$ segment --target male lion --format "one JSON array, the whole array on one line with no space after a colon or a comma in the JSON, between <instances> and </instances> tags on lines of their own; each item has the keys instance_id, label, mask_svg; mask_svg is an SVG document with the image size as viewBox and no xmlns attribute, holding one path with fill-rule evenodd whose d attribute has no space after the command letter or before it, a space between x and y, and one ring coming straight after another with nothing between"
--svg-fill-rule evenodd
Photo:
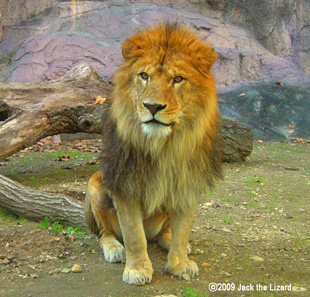
<instances>
[{"instance_id":1,"label":"male lion","mask_svg":"<svg viewBox=\"0 0 310 297\"><path fill-rule=\"evenodd\" d=\"M195 33L178 24L162 24L133 36L125 41L122 48L124 63L116 72L114 89L107 114L103 120L104 127L102 155L102 170L94 174L89 181L85 203L85 216L88 226L97 235L103 248L105 259L109 262L119 262L125 259L124 243L126 250L126 264L122 280L128 284L141 285L151 282L153 270L147 251L147 240L157 239L160 246L169 250L166 272L187 280L198 275L198 265L187 258L188 244L195 208L207 185L212 186L215 179L221 177L221 156L217 139L218 129L218 109L215 85L210 69L217 56L215 52L209 45L202 42Z\"/></svg>"}]
</instances>

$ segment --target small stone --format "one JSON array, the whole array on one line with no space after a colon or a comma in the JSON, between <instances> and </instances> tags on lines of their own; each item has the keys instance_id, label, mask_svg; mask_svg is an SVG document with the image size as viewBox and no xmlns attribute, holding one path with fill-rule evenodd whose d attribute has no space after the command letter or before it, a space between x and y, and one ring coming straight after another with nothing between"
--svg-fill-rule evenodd
<instances>
[{"instance_id":1,"label":"small stone","mask_svg":"<svg viewBox=\"0 0 310 297\"><path fill-rule=\"evenodd\" d=\"M205 202L207 203L203 203L201 207L204 209L208 209L208 208L213 206L213 203L209 202Z\"/></svg>"},{"instance_id":2,"label":"small stone","mask_svg":"<svg viewBox=\"0 0 310 297\"><path fill-rule=\"evenodd\" d=\"M190 281L190 277L189 274L185 273L183 274L182 274L181 278L186 281Z\"/></svg>"},{"instance_id":3,"label":"small stone","mask_svg":"<svg viewBox=\"0 0 310 297\"><path fill-rule=\"evenodd\" d=\"M61 273L63 271L59 268L56 269L51 271L50 270L49 274L52 275Z\"/></svg>"},{"instance_id":4,"label":"small stone","mask_svg":"<svg viewBox=\"0 0 310 297\"><path fill-rule=\"evenodd\" d=\"M81 273L82 271L81 266L77 264L73 265L73 267L71 269L72 272L77 273Z\"/></svg>"},{"instance_id":5,"label":"small stone","mask_svg":"<svg viewBox=\"0 0 310 297\"><path fill-rule=\"evenodd\" d=\"M243 270L243 268L241 267L235 267L235 270Z\"/></svg>"},{"instance_id":6,"label":"small stone","mask_svg":"<svg viewBox=\"0 0 310 297\"><path fill-rule=\"evenodd\" d=\"M61 272L67 274L72 270L69 268L64 268L64 270L63 268Z\"/></svg>"},{"instance_id":7,"label":"small stone","mask_svg":"<svg viewBox=\"0 0 310 297\"><path fill-rule=\"evenodd\" d=\"M231 276L231 274L225 271L222 271L221 274L222 276L229 277Z\"/></svg>"},{"instance_id":8,"label":"small stone","mask_svg":"<svg viewBox=\"0 0 310 297\"><path fill-rule=\"evenodd\" d=\"M5 265L10 263L11 261L7 258L6 258L2 260L2 264L6 264Z\"/></svg>"},{"instance_id":9,"label":"small stone","mask_svg":"<svg viewBox=\"0 0 310 297\"><path fill-rule=\"evenodd\" d=\"M226 228L223 228L222 231L226 233L232 233L232 231Z\"/></svg>"},{"instance_id":10,"label":"small stone","mask_svg":"<svg viewBox=\"0 0 310 297\"><path fill-rule=\"evenodd\" d=\"M222 253L221 256L222 259L228 256L224 253Z\"/></svg>"},{"instance_id":11,"label":"small stone","mask_svg":"<svg viewBox=\"0 0 310 297\"><path fill-rule=\"evenodd\" d=\"M293 293L294 292L302 292L307 291L307 289L302 287L294 286L292 288Z\"/></svg>"},{"instance_id":12,"label":"small stone","mask_svg":"<svg viewBox=\"0 0 310 297\"><path fill-rule=\"evenodd\" d=\"M31 265L28 265L28 267L34 270L36 269L35 266Z\"/></svg>"},{"instance_id":13,"label":"small stone","mask_svg":"<svg viewBox=\"0 0 310 297\"><path fill-rule=\"evenodd\" d=\"M262 262L265 260L261 257L257 256L254 256L250 258L257 262Z\"/></svg>"},{"instance_id":14,"label":"small stone","mask_svg":"<svg viewBox=\"0 0 310 297\"><path fill-rule=\"evenodd\" d=\"M30 274L30 277L33 278L38 278L40 276L37 274Z\"/></svg>"},{"instance_id":15,"label":"small stone","mask_svg":"<svg viewBox=\"0 0 310 297\"><path fill-rule=\"evenodd\" d=\"M200 249L197 248L194 252L195 255L202 254L204 253L204 251Z\"/></svg>"}]
</instances>

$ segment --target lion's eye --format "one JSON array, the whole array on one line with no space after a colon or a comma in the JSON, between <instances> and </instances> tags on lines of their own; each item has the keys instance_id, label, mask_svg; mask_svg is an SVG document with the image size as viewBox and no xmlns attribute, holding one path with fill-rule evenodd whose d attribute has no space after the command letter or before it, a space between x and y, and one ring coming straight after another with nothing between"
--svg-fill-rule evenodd
<instances>
[{"instance_id":1,"label":"lion's eye","mask_svg":"<svg viewBox=\"0 0 310 297\"><path fill-rule=\"evenodd\" d=\"M183 81L183 77L181 76L177 76L173 79L173 83L181 83L179 82Z\"/></svg>"},{"instance_id":2,"label":"lion's eye","mask_svg":"<svg viewBox=\"0 0 310 297\"><path fill-rule=\"evenodd\" d=\"M141 74L140 72L140 77L144 80L148 80L149 76L146 72L142 72Z\"/></svg>"}]
</instances>

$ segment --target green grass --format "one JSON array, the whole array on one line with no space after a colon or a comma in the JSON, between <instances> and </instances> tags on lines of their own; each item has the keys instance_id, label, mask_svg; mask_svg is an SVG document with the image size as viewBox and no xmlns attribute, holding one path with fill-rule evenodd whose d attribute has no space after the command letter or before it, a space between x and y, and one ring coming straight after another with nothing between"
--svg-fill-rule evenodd
<instances>
[{"instance_id":1,"label":"green grass","mask_svg":"<svg viewBox=\"0 0 310 297\"><path fill-rule=\"evenodd\" d=\"M200 296L196 290L189 288L185 290L182 295L184 297L200 297Z\"/></svg>"},{"instance_id":2,"label":"green grass","mask_svg":"<svg viewBox=\"0 0 310 297\"><path fill-rule=\"evenodd\" d=\"M15 221L19 224L24 223L28 221L26 218L21 215L19 215L13 214L5 210L1 209L0 210L0 217L3 217L8 218L12 220L17 220Z\"/></svg>"},{"instance_id":3,"label":"green grass","mask_svg":"<svg viewBox=\"0 0 310 297\"><path fill-rule=\"evenodd\" d=\"M50 225L50 223L47 217L45 219L41 224L39 228L40 230L44 230L48 229L48 228Z\"/></svg>"},{"instance_id":4,"label":"green grass","mask_svg":"<svg viewBox=\"0 0 310 297\"><path fill-rule=\"evenodd\" d=\"M85 234L85 232L81 227L77 226L75 227L68 227L66 231L69 235L70 234L78 236L81 236Z\"/></svg>"},{"instance_id":5,"label":"green grass","mask_svg":"<svg viewBox=\"0 0 310 297\"><path fill-rule=\"evenodd\" d=\"M303 236L297 237L293 237L293 241L297 244L300 244L301 245L309 243L310 238L308 238L310 237L305 235Z\"/></svg>"},{"instance_id":6,"label":"green grass","mask_svg":"<svg viewBox=\"0 0 310 297\"><path fill-rule=\"evenodd\" d=\"M0 64L11 64L12 61L15 54L15 50L14 52L9 53L11 54L4 55L0 55Z\"/></svg>"},{"instance_id":7,"label":"green grass","mask_svg":"<svg viewBox=\"0 0 310 297\"><path fill-rule=\"evenodd\" d=\"M234 219L231 215L229 219L225 219L222 221L226 224L233 224L234 223Z\"/></svg>"},{"instance_id":8,"label":"green grass","mask_svg":"<svg viewBox=\"0 0 310 297\"><path fill-rule=\"evenodd\" d=\"M254 185L258 185L263 186L265 184L264 179L260 176L256 176L258 177L247 178L246 180L246 184L248 187Z\"/></svg>"},{"instance_id":9,"label":"green grass","mask_svg":"<svg viewBox=\"0 0 310 297\"><path fill-rule=\"evenodd\" d=\"M39 229L44 230L49 230L50 228L51 233L56 235L63 232L67 233L67 239L69 234L70 234L74 235L78 237L84 235L85 233L85 231L79 226L72 227L72 226L65 228L64 225L59 222L61 221L56 219L46 217L42 223L40 225Z\"/></svg>"},{"instance_id":10,"label":"green grass","mask_svg":"<svg viewBox=\"0 0 310 297\"><path fill-rule=\"evenodd\" d=\"M46 217L44 221L41 224L39 228L39 229L44 230L46 230L50 228L52 234L58 234L62 232L64 228L62 224L59 223L59 220L55 220L51 218L50 219Z\"/></svg>"},{"instance_id":11,"label":"green grass","mask_svg":"<svg viewBox=\"0 0 310 297\"><path fill-rule=\"evenodd\" d=\"M69 156L73 157L78 156L78 157L83 155L85 154L81 154L83 153L78 151L76 152L69 152L60 151L59 153L58 151L56 155L59 156L71 155Z\"/></svg>"}]
</instances>

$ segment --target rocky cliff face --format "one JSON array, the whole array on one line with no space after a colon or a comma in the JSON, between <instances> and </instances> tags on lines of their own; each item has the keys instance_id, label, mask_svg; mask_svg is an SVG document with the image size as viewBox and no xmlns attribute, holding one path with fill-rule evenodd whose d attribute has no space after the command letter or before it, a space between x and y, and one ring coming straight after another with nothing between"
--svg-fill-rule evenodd
<instances>
[{"instance_id":1,"label":"rocky cliff face","mask_svg":"<svg viewBox=\"0 0 310 297\"><path fill-rule=\"evenodd\" d=\"M57 0L0 0L0 11L2 15L2 25L6 26L11 25L18 25L22 22L30 18L34 17L47 9L52 7L56 4Z\"/></svg>"},{"instance_id":2,"label":"rocky cliff face","mask_svg":"<svg viewBox=\"0 0 310 297\"><path fill-rule=\"evenodd\" d=\"M127 1L121 0L107 1L87 1L23 0L0 1L0 9L2 13L3 37L0 46L0 53L10 59L0 59L4 62L0 68L0 80L10 82L24 82L48 80L58 78L78 64L85 62L93 66L104 79L110 79L121 60L121 43L140 28L165 20L182 22L188 24L199 32L202 38L211 43L220 56L213 68L219 89L222 93L254 83L267 84L279 83L302 86L310 83L310 2L300 0L255 0L251 1L241 0L187 0L173 1L169 0ZM13 13L14 2L25 5L16 4L17 11Z\"/></svg>"},{"instance_id":3,"label":"rocky cliff face","mask_svg":"<svg viewBox=\"0 0 310 297\"><path fill-rule=\"evenodd\" d=\"M233 1L213 1L178 1L178 6L194 10L203 6L202 12L208 15L215 14L216 18L173 8L145 5L112 4L99 2L68 2L58 3L51 10L27 20L20 25L6 26L0 49L5 53L16 50L7 75L2 75L2 80L14 82L38 81L57 78L77 64L83 62L90 63L105 79L110 78L121 59L120 51L121 43L130 35L142 27L164 20L176 20L189 24L198 31L203 38L212 44L219 54L219 59L213 68L217 78L218 86L221 90L235 84L257 81L263 82L274 81L280 81L287 83L300 84L308 81L308 59L310 43L306 35L306 17L302 17L305 13L301 6L303 2L290 6L288 1L288 8L282 8L282 15L274 13L281 7L273 5L274 0L265 1L263 6L260 1ZM46 0L42 7L49 7L54 2ZM14 24L18 21L12 17L6 19ZM158 4L160 1L148 1ZM169 5L169 0L163 3ZM256 8L255 2L259 2Z\"/></svg>"}]
</instances>

